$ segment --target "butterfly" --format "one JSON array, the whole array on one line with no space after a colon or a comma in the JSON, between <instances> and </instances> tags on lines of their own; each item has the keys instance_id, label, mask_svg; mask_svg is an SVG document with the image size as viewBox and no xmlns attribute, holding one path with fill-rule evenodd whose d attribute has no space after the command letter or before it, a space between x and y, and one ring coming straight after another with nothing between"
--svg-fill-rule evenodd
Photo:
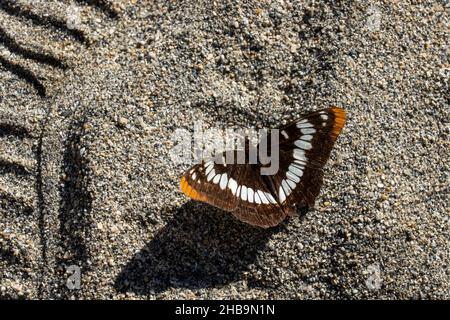
<instances>
[{"instance_id":1,"label":"butterfly","mask_svg":"<svg viewBox=\"0 0 450 320\"><path fill-rule=\"evenodd\" d=\"M279 167L276 173L271 175L262 175L262 169L267 166L260 163L229 164L225 162L216 161L219 157L224 157L225 153L202 161L185 172L180 181L181 191L190 198L215 206L231 213L238 219L248 224L265 228L276 226L288 216L292 216L301 207L313 207L320 190L323 179L323 168L329 157L333 146L345 123L346 115L343 109L336 107L331 107L302 116L296 121L279 129L279 138L277 147L279 151Z\"/></svg>"}]
</instances>

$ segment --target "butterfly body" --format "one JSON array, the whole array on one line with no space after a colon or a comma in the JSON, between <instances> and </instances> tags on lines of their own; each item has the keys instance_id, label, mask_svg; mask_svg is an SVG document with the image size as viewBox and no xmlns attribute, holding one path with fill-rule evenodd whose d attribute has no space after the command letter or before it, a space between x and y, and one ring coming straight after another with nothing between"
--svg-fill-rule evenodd
<instances>
[{"instance_id":1,"label":"butterfly body","mask_svg":"<svg viewBox=\"0 0 450 320\"><path fill-rule=\"evenodd\" d=\"M279 129L279 143L274 146L269 144L269 152L274 148L278 148L278 170L273 174L264 174L264 170L269 166L260 162L252 163L247 156L243 157L243 163L237 161L238 151L225 152L210 159L204 160L187 171L181 179L180 186L182 191L189 197L195 200L205 202L229 212L242 221L253 225L267 228L277 225L287 217L293 214L301 207L313 207L322 185L323 173L322 169L328 159L335 141L345 124L345 113L343 109L334 107L315 112L304 116L292 123ZM234 154L233 161L228 161L228 154ZM247 142L244 151L248 153L249 149Z\"/></svg>"}]
</instances>

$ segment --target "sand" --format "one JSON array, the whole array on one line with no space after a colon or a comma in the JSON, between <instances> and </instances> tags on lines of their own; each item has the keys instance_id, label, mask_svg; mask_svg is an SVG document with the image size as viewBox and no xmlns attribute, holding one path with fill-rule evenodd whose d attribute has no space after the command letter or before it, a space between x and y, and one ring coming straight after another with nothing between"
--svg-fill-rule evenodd
<instances>
[{"instance_id":1,"label":"sand","mask_svg":"<svg viewBox=\"0 0 450 320\"><path fill-rule=\"evenodd\" d=\"M449 245L448 241L449 189L449 110L448 1L439 1L179 1L2 1L0 7L0 298L81 299L252 299L449 299ZM335 105L347 109L348 120L325 169L325 180L314 209L295 216L273 229L260 229L243 224L225 212L187 199L179 190L179 177L190 165L174 163L170 157L175 129L193 130L194 122L201 120L206 128L257 128L279 126L300 117L303 113Z\"/></svg>"}]
</instances>

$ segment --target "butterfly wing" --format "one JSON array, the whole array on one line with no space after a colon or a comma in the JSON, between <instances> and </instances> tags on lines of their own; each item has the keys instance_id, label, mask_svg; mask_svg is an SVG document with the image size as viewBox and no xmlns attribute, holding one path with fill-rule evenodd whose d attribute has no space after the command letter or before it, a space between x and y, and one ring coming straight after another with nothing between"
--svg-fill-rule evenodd
<instances>
[{"instance_id":1,"label":"butterfly wing","mask_svg":"<svg viewBox=\"0 0 450 320\"><path fill-rule=\"evenodd\" d=\"M312 113L287 126L280 129L279 154L279 169L275 175L261 175L261 168L265 167L260 164L230 164L224 165L217 162L217 158L207 160L193 167L184 174L180 182L181 190L188 196L195 200L202 201L230 212L243 222L262 227L268 227L277 225L287 216L296 211L296 207L306 206L311 207L319 193L323 175L322 169L328 159L335 141L345 124L345 113L343 109L337 108L331 108ZM220 157L224 158L225 152Z\"/></svg>"},{"instance_id":2,"label":"butterfly wing","mask_svg":"<svg viewBox=\"0 0 450 320\"><path fill-rule=\"evenodd\" d=\"M271 191L261 178L259 165L241 164L229 164L225 165L218 163L211 159L194 166L183 175L180 185L183 193L195 200L204 202L230 212L241 221L254 225L262 227L268 227L278 225L287 215L280 206Z\"/></svg>"},{"instance_id":3,"label":"butterfly wing","mask_svg":"<svg viewBox=\"0 0 450 320\"><path fill-rule=\"evenodd\" d=\"M318 195L322 184L323 174L323 168L329 157L333 146L345 123L345 111L340 108L335 107L315 112L307 115L295 122L280 129L280 134L279 151L280 155L279 168L278 173L270 177L275 187L278 201L287 213L291 213L295 211L297 207L310 207L314 206L315 199Z\"/></svg>"}]
</instances>

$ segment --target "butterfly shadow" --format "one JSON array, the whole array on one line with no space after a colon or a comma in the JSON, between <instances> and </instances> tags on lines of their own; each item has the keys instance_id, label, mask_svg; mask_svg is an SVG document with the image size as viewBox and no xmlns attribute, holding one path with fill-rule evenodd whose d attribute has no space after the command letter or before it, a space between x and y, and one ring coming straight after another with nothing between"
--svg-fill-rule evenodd
<instances>
[{"instance_id":1,"label":"butterfly shadow","mask_svg":"<svg viewBox=\"0 0 450 320\"><path fill-rule=\"evenodd\" d=\"M129 292L141 295L157 294L171 288L179 288L198 289L224 286L231 282L240 280L250 264L256 261L259 252L264 249L267 242L272 235L281 231L285 228L283 224L275 228L265 229L250 226L239 221L227 213L207 205L190 201L173 212L173 217L153 238L149 243L136 254L125 266L115 280L115 289L122 293Z\"/></svg>"}]
</instances>

